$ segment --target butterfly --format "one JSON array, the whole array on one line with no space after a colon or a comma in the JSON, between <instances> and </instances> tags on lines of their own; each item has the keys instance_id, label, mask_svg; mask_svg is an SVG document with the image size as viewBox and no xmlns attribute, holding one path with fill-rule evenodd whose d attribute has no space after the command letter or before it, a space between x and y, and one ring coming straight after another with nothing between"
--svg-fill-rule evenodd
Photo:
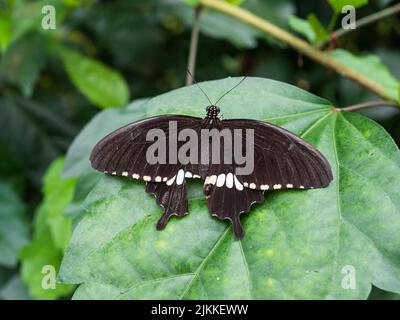
<instances>
[{"instance_id":1,"label":"butterfly","mask_svg":"<svg viewBox=\"0 0 400 320\"><path fill-rule=\"evenodd\" d=\"M204 180L203 190L210 213L222 220L227 219L231 221L236 238L240 239L245 235L240 219L241 214L249 212L252 205L264 201L264 191L286 189L310 189L327 187L333 178L332 172L328 161L321 153L305 140L282 128L262 121L246 119L220 119L220 110L217 104L224 96L240 84L240 82L214 103L209 100L210 105L206 107L206 114L204 118L181 115L165 115L148 118L127 125L111 133L99 141L92 150L90 158L91 164L94 169L108 174L143 180L147 183L145 192L155 195L156 201L164 211L156 226L158 230L164 229L171 216L185 216L188 212L187 186L186 179L195 178ZM247 152L252 156L246 157L242 155Z\"/></svg>"}]
</instances>

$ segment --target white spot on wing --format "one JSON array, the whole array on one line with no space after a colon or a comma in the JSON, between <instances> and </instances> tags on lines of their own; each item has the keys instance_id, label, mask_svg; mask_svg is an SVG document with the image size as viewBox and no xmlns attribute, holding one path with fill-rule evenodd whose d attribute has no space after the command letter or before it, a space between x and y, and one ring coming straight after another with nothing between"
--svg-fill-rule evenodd
<instances>
[{"instance_id":1,"label":"white spot on wing","mask_svg":"<svg viewBox=\"0 0 400 320\"><path fill-rule=\"evenodd\" d=\"M232 173L228 173L226 177L226 185L228 188L232 188L233 186L233 175Z\"/></svg>"},{"instance_id":2,"label":"white spot on wing","mask_svg":"<svg viewBox=\"0 0 400 320\"><path fill-rule=\"evenodd\" d=\"M177 176L173 176L173 177L165 183L169 186L173 184L175 180L175 177Z\"/></svg>"},{"instance_id":3,"label":"white spot on wing","mask_svg":"<svg viewBox=\"0 0 400 320\"><path fill-rule=\"evenodd\" d=\"M117 174L114 170L114 172L112 172L112 175L116 175Z\"/></svg>"},{"instance_id":4,"label":"white spot on wing","mask_svg":"<svg viewBox=\"0 0 400 320\"><path fill-rule=\"evenodd\" d=\"M269 185L261 185L260 188L262 190L268 190L269 189Z\"/></svg>"},{"instance_id":5,"label":"white spot on wing","mask_svg":"<svg viewBox=\"0 0 400 320\"><path fill-rule=\"evenodd\" d=\"M193 178L191 177L193 176L191 172L187 171L186 173L185 171L185 177L189 178Z\"/></svg>"},{"instance_id":6,"label":"white spot on wing","mask_svg":"<svg viewBox=\"0 0 400 320\"><path fill-rule=\"evenodd\" d=\"M139 175L137 174L132 174L132 178L135 179L139 179Z\"/></svg>"},{"instance_id":7,"label":"white spot on wing","mask_svg":"<svg viewBox=\"0 0 400 320\"><path fill-rule=\"evenodd\" d=\"M180 169L178 172L176 180L177 185L181 185L183 183L185 175L185 173L183 169Z\"/></svg>"},{"instance_id":8,"label":"white spot on wing","mask_svg":"<svg viewBox=\"0 0 400 320\"><path fill-rule=\"evenodd\" d=\"M143 179L145 181L151 181L151 177L149 176L144 176Z\"/></svg>"},{"instance_id":9,"label":"white spot on wing","mask_svg":"<svg viewBox=\"0 0 400 320\"><path fill-rule=\"evenodd\" d=\"M193 178L201 178L201 176L195 174L194 173Z\"/></svg>"},{"instance_id":10,"label":"white spot on wing","mask_svg":"<svg viewBox=\"0 0 400 320\"><path fill-rule=\"evenodd\" d=\"M215 175L214 175L210 176L210 178L209 183L215 185L217 181L217 176Z\"/></svg>"},{"instance_id":11,"label":"white spot on wing","mask_svg":"<svg viewBox=\"0 0 400 320\"><path fill-rule=\"evenodd\" d=\"M161 182L162 178L159 176L158 175L155 179L156 182Z\"/></svg>"},{"instance_id":12,"label":"white spot on wing","mask_svg":"<svg viewBox=\"0 0 400 320\"><path fill-rule=\"evenodd\" d=\"M243 189L243 186L239 181L235 175L234 178L235 188L240 191L244 190Z\"/></svg>"},{"instance_id":13,"label":"white spot on wing","mask_svg":"<svg viewBox=\"0 0 400 320\"><path fill-rule=\"evenodd\" d=\"M128 172L124 172L123 171L122 176L128 176Z\"/></svg>"},{"instance_id":14,"label":"white spot on wing","mask_svg":"<svg viewBox=\"0 0 400 320\"><path fill-rule=\"evenodd\" d=\"M224 185L225 179L225 174L222 174L218 175L217 181L216 185L218 186L216 187L222 187Z\"/></svg>"},{"instance_id":15,"label":"white spot on wing","mask_svg":"<svg viewBox=\"0 0 400 320\"><path fill-rule=\"evenodd\" d=\"M289 188L293 188L293 184L287 184L286 187Z\"/></svg>"},{"instance_id":16,"label":"white spot on wing","mask_svg":"<svg viewBox=\"0 0 400 320\"><path fill-rule=\"evenodd\" d=\"M282 185L280 184L275 184L273 187L273 189L278 190L276 189L281 189L282 187Z\"/></svg>"},{"instance_id":17,"label":"white spot on wing","mask_svg":"<svg viewBox=\"0 0 400 320\"><path fill-rule=\"evenodd\" d=\"M250 183L249 188L251 189L255 189L256 188L256 184L254 183Z\"/></svg>"},{"instance_id":18,"label":"white spot on wing","mask_svg":"<svg viewBox=\"0 0 400 320\"><path fill-rule=\"evenodd\" d=\"M166 177L165 177L163 178L163 182L165 182L169 179Z\"/></svg>"}]
</instances>

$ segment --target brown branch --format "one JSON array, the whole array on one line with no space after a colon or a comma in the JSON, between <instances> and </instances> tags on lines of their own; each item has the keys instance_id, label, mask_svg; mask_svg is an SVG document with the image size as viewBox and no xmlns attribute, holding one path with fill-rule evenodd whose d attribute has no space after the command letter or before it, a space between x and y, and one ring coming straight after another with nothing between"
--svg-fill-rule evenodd
<instances>
[{"instance_id":1,"label":"brown branch","mask_svg":"<svg viewBox=\"0 0 400 320\"><path fill-rule=\"evenodd\" d=\"M383 87L331 57L330 55L315 48L305 41L267 21L262 19L246 10L236 6L231 5L223 1L213 0L199 0L200 4L208 8L221 12L247 24L280 41L299 51L306 56L328 68L333 70L341 75L350 79L358 83L369 90L386 99L393 101L393 99L386 92Z\"/></svg>"},{"instance_id":2,"label":"brown branch","mask_svg":"<svg viewBox=\"0 0 400 320\"><path fill-rule=\"evenodd\" d=\"M379 106L390 106L399 107L399 106L396 102L392 101L378 100L374 101L370 101L363 103L353 105L339 109L338 110L344 111L348 111L350 112L359 110L363 109L368 108Z\"/></svg>"},{"instance_id":3,"label":"brown branch","mask_svg":"<svg viewBox=\"0 0 400 320\"><path fill-rule=\"evenodd\" d=\"M188 62L188 71L186 77L186 85L190 85L193 84L193 78L195 75L195 70L197 53L200 24L200 18L202 7L198 5L195 9L194 14L194 22L191 35L190 48Z\"/></svg>"}]
</instances>

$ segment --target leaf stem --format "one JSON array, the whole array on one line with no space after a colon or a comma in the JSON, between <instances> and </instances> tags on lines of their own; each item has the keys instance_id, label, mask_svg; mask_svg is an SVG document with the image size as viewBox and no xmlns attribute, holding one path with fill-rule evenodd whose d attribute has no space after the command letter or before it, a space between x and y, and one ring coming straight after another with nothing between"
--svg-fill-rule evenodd
<instances>
[{"instance_id":1,"label":"leaf stem","mask_svg":"<svg viewBox=\"0 0 400 320\"><path fill-rule=\"evenodd\" d=\"M193 78L195 75L196 58L197 54L198 42L200 26L200 17L202 8L201 6L197 6L194 11L194 22L191 35L190 48L188 62L188 71L186 77L186 85L190 85L193 84Z\"/></svg>"},{"instance_id":2,"label":"leaf stem","mask_svg":"<svg viewBox=\"0 0 400 320\"><path fill-rule=\"evenodd\" d=\"M339 18L339 14L338 12L334 12L334 13L329 23L329 25L327 29L329 33L331 33L335 27L338 19Z\"/></svg>"},{"instance_id":3,"label":"leaf stem","mask_svg":"<svg viewBox=\"0 0 400 320\"><path fill-rule=\"evenodd\" d=\"M346 111L350 112L359 110L372 107L381 106L392 106L399 107L399 106L396 102L392 101L380 100L376 100L374 101L370 101L358 104L353 105L339 109L338 110L342 111Z\"/></svg>"},{"instance_id":4,"label":"leaf stem","mask_svg":"<svg viewBox=\"0 0 400 320\"><path fill-rule=\"evenodd\" d=\"M382 86L374 82L331 57L330 55L315 48L305 41L297 37L275 25L259 17L240 7L231 5L223 1L213 0L199 0L200 4L206 7L223 13L233 17L263 32L288 45L317 62L328 68L333 70L341 75L354 81L380 96L388 100L393 101L393 98L389 97Z\"/></svg>"},{"instance_id":5,"label":"leaf stem","mask_svg":"<svg viewBox=\"0 0 400 320\"><path fill-rule=\"evenodd\" d=\"M382 19L386 17L394 14L400 11L400 3L372 14L362 18L356 21L356 25L357 29L345 29L341 28L336 30L336 31L331 32L327 40L324 41L319 44L318 47L321 48L331 41L344 35L376 21Z\"/></svg>"}]
</instances>

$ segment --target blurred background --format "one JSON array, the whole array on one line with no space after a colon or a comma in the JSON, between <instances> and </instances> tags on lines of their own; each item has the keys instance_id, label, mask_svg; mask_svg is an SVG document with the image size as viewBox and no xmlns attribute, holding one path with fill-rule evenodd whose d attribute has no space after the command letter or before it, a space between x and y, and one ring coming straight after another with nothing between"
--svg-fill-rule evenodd
<instances>
[{"instance_id":1,"label":"blurred background","mask_svg":"<svg viewBox=\"0 0 400 320\"><path fill-rule=\"evenodd\" d=\"M52 176L61 174L63 157L74 138L90 119L104 108L119 108L136 99L154 96L185 85L192 28L196 0L117 0L113 1L73 0L46 1L0 0L0 277L0 299L47 299L70 298L74 288L68 287L49 294L40 288L40 281L29 272L37 265L48 259L59 265L65 247L49 236L43 236L47 231L40 221L53 215L52 210L64 211L69 200L53 201L51 191L63 184L63 190L70 190L68 183ZM378 98L373 93L312 61L285 45L234 19L213 11L202 10L195 74L197 81L202 81L240 75L265 77L293 84L331 101L335 106L343 107ZM326 35L340 27L341 16L329 0L248 0L231 2L240 6L328 51L337 48L344 49L357 56L374 55L392 78L400 79L400 17L398 13L385 16L329 42ZM400 143L400 113L397 108L381 106L364 111L367 115L382 124L396 142ZM357 20L396 5L399 1L383 0L346 1L357 5ZM51 9L42 11L49 4L55 7L56 21L55 29L43 29L43 18L48 16L44 26L51 26ZM370 298L398 299L398 295L387 293L374 289Z\"/></svg>"}]
</instances>

